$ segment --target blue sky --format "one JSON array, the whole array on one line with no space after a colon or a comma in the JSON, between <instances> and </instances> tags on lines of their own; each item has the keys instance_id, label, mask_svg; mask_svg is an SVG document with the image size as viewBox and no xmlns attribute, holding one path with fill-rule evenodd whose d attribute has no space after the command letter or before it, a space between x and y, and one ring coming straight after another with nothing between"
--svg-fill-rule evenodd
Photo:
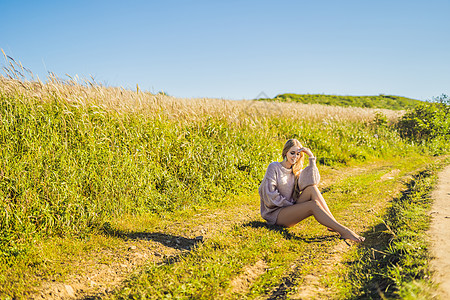
<instances>
[{"instance_id":1,"label":"blue sky","mask_svg":"<svg viewBox=\"0 0 450 300\"><path fill-rule=\"evenodd\" d=\"M0 0L0 17L1 21L0 48L45 80L49 70L64 78L66 74L83 78L94 77L97 82L107 85L135 89L137 84L144 90L152 92L164 91L176 97L210 97L228 99L251 99L263 92L271 97L281 93L316 93L346 95L367 95L390 94L426 100L444 93L450 93L450 0L368 1L327 0L321 1L112 1L14 1Z\"/></svg>"}]
</instances>

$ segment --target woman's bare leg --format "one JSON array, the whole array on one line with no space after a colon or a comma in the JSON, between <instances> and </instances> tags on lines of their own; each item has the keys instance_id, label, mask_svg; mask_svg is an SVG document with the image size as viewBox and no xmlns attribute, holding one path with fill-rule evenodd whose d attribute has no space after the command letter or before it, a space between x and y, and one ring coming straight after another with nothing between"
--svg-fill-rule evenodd
<instances>
[{"instance_id":1,"label":"woman's bare leg","mask_svg":"<svg viewBox=\"0 0 450 300\"><path fill-rule=\"evenodd\" d=\"M307 201L313 199L317 199L325 211L329 214L331 218L335 219L326 203L326 202L316 185L311 185L304 189L302 193L301 193L297 202L302 202Z\"/></svg>"},{"instance_id":2,"label":"woman's bare leg","mask_svg":"<svg viewBox=\"0 0 450 300\"><path fill-rule=\"evenodd\" d=\"M307 201L313 199L317 199L324 210L328 213L331 218L337 222L327 205L325 200L316 185L311 185L304 189L300 195L298 201L297 199L297 203ZM328 230L333 231L335 231L331 228L328 228Z\"/></svg>"},{"instance_id":3,"label":"woman's bare leg","mask_svg":"<svg viewBox=\"0 0 450 300\"><path fill-rule=\"evenodd\" d=\"M324 210L319 201L314 199L304 202L295 204L295 205L282 208L278 216L276 223L281 226L290 227L296 224L306 218L310 216L314 216L317 221L323 225L333 229L340 234L342 238L360 242L364 239L346 227L342 225L337 222Z\"/></svg>"}]
</instances>

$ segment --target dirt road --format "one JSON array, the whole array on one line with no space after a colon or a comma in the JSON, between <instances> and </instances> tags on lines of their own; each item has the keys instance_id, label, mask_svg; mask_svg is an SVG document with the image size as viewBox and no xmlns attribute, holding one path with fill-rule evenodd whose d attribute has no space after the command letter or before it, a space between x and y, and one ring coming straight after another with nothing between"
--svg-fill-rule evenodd
<instances>
[{"instance_id":1,"label":"dirt road","mask_svg":"<svg viewBox=\"0 0 450 300\"><path fill-rule=\"evenodd\" d=\"M431 212L432 216L432 221L429 232L431 240L431 254L433 258L431 262L431 266L433 271L433 281L439 284L439 289L437 292L441 299L450 299L450 215L450 166L447 166L439 175L439 180L438 185L432 195L434 201Z\"/></svg>"}]
</instances>

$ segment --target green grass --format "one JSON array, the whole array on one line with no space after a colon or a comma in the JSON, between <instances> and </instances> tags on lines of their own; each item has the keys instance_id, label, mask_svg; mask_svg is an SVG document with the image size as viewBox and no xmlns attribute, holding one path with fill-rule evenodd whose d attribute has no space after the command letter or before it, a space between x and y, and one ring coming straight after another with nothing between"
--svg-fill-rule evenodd
<instances>
[{"instance_id":1,"label":"green grass","mask_svg":"<svg viewBox=\"0 0 450 300\"><path fill-rule=\"evenodd\" d=\"M397 110L404 110L413 108L424 102L422 101L400 96L385 95L371 96L342 96L336 95L314 94L288 94L281 94L276 96L272 99L257 99L259 100L303 103L308 104L318 104L349 107L347 106L358 107L377 108Z\"/></svg>"}]
</instances>

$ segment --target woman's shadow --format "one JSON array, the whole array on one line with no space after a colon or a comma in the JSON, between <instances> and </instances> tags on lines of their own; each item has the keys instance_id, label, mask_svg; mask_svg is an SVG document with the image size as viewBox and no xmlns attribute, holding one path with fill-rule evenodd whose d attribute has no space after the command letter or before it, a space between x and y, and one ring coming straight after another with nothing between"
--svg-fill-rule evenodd
<instances>
[{"instance_id":1,"label":"woman's shadow","mask_svg":"<svg viewBox=\"0 0 450 300\"><path fill-rule=\"evenodd\" d=\"M325 236L307 237L297 235L291 232L285 227L277 225L271 225L265 222L259 221L250 221L241 225L243 227L262 228L269 230L274 231L278 233L288 240L297 240L302 241L308 243L320 243L320 242L333 240L338 237L329 235Z\"/></svg>"}]
</instances>

